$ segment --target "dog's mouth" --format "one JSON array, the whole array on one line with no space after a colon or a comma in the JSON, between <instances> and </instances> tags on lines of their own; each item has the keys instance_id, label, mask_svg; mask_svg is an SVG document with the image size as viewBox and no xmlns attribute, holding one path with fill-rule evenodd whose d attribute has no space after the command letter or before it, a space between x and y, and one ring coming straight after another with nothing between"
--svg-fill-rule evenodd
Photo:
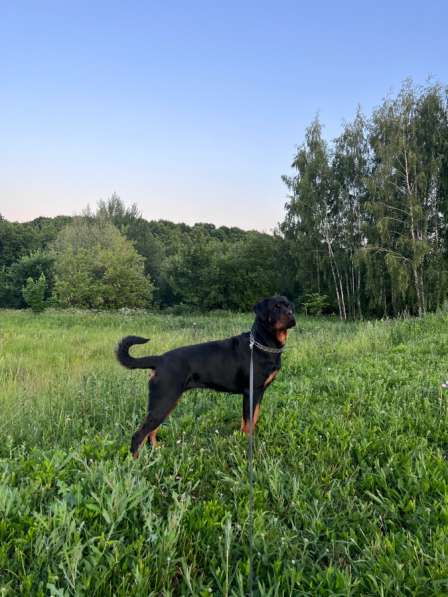
<instances>
[{"instance_id":1,"label":"dog's mouth","mask_svg":"<svg viewBox=\"0 0 448 597\"><path fill-rule=\"evenodd\" d=\"M296 321L294 317L295 316L287 316L289 317L285 317L275 323L274 327L275 329L280 331L281 330L287 330L295 326L296 325Z\"/></svg>"},{"instance_id":2,"label":"dog's mouth","mask_svg":"<svg viewBox=\"0 0 448 597\"><path fill-rule=\"evenodd\" d=\"M278 329L276 332L276 338L280 345L283 346L286 344L288 334L288 330L286 329Z\"/></svg>"},{"instance_id":3,"label":"dog's mouth","mask_svg":"<svg viewBox=\"0 0 448 597\"><path fill-rule=\"evenodd\" d=\"M275 335L277 340L283 347L286 343L288 335L288 330L296 325L296 321L293 315L289 317L285 318L281 321L277 322L275 329Z\"/></svg>"}]
</instances>

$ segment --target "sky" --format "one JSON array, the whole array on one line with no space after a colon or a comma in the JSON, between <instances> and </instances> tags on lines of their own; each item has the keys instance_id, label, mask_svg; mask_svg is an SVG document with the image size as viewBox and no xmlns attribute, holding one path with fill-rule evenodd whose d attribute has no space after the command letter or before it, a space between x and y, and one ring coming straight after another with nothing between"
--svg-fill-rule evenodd
<instances>
[{"instance_id":1,"label":"sky","mask_svg":"<svg viewBox=\"0 0 448 597\"><path fill-rule=\"evenodd\" d=\"M359 104L367 114L389 94L396 94L406 77L422 85L429 77L448 85L448 1L318 1L174 1L59 1L0 2L0 214L11 221L27 221L39 216L72 215L116 193L128 204L136 203L145 219L163 219L191 224L197 221L271 232L282 219L288 192L280 176L291 173L290 166L297 146L303 142L306 127L318 114L328 141L340 134L343 122L352 119Z\"/></svg>"}]
</instances>

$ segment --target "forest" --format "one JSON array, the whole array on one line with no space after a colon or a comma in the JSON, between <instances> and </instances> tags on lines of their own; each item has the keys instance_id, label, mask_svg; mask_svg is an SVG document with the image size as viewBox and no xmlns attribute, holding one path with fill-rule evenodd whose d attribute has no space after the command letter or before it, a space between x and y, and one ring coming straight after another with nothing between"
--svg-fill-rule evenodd
<instances>
[{"instance_id":1,"label":"forest","mask_svg":"<svg viewBox=\"0 0 448 597\"><path fill-rule=\"evenodd\" d=\"M308 314L334 313L343 320L421 314L447 307L448 270L448 88L432 81L421 87L407 80L395 96L386 98L367 116L359 108L353 120L343 124L341 135L330 141L324 138L323 125L316 116L293 155L290 174L282 176L287 194L283 221L272 223L272 234L200 223L191 226L164 221L147 221L134 203L130 207L115 194L78 216L41 217L26 223L10 222L0 216L0 308L14 308L54 306L97 309L140 308L207 311L217 309L248 311L260 297L277 293L286 295Z\"/></svg>"}]
</instances>

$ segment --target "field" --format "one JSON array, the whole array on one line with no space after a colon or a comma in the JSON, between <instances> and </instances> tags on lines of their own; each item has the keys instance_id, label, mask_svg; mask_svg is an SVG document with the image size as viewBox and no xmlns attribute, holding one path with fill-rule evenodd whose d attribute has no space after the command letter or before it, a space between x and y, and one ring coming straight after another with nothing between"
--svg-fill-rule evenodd
<instances>
[{"instance_id":1,"label":"field","mask_svg":"<svg viewBox=\"0 0 448 597\"><path fill-rule=\"evenodd\" d=\"M240 432L241 398L202 390L187 393L160 432L161 449L144 449L138 462L129 457L129 439L145 414L147 371L126 371L115 362L113 349L120 336L133 333L151 337L151 343L133 352L157 354L176 346L247 331L252 316L228 314L200 316L50 312L37 317L27 312L0 311L0 595L245 595L248 577L246 440ZM448 375L448 316L441 314L420 319L342 324L334 320L299 319L298 329L291 334L281 373L266 393L256 439L255 538L256 595L345 595L415 596L448 595L448 449L447 402L439 383Z\"/></svg>"}]
</instances>

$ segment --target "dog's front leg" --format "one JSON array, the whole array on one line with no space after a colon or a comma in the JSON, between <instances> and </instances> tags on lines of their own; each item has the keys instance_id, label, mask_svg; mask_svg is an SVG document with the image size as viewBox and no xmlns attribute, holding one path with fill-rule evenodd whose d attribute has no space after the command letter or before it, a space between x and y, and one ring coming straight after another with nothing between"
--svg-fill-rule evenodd
<instances>
[{"instance_id":1,"label":"dog's front leg","mask_svg":"<svg viewBox=\"0 0 448 597\"><path fill-rule=\"evenodd\" d=\"M243 394L243 415L241 425L241 430L248 436L250 432L250 400L249 391L245 390ZM253 429L255 432L256 425L259 418L260 412L260 406L264 393L264 389L254 389L253 400Z\"/></svg>"}]
</instances>

